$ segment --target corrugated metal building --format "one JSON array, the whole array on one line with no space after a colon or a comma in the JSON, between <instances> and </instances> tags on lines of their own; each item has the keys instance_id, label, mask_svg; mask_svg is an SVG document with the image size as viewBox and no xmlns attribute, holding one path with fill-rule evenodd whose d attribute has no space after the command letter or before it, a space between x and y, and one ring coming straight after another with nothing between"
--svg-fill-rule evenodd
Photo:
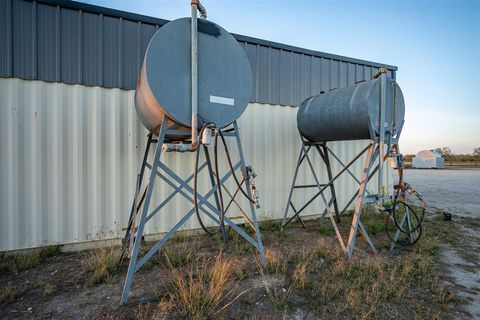
<instances>
[{"instance_id":1,"label":"corrugated metal building","mask_svg":"<svg viewBox=\"0 0 480 320\"><path fill-rule=\"evenodd\" d=\"M12 250L59 243L66 244L120 237L128 219L136 176L146 142L146 131L137 118L133 104L134 89L144 52L151 36L168 21L75 2L51 0L31 1L0 0L0 155L0 250ZM252 66L254 77L254 90L250 105L239 121L247 162L253 164L259 176L256 182L262 198L262 207L258 213L261 220L282 218L300 144L296 128L296 108L303 99L320 92L347 86L371 77L381 67L388 67L390 77L395 77L396 67L309 50L239 35L234 35L246 50ZM147 232L151 234L163 232L173 225L192 204L179 198L148 226ZM336 184L339 204L346 203L355 188L354 179L344 176ZM332 144L345 161L361 150L365 140ZM192 155L167 154L166 158L174 169L193 168ZM170 192L169 186L157 186L154 198L156 204ZM296 194L295 201L302 202L309 193ZM198 228L197 222L192 218L185 228ZM321 207L319 203L309 211L313 214L318 213ZM360 162L353 168L359 173L362 166ZM391 171L385 183L391 185Z\"/></svg>"}]
</instances>

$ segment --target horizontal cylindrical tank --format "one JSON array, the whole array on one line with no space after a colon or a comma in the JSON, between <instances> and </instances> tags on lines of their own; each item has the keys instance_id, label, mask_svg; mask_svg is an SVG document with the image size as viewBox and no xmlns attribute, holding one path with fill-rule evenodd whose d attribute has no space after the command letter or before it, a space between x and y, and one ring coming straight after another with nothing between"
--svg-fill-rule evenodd
<instances>
[{"instance_id":1,"label":"horizontal cylindrical tank","mask_svg":"<svg viewBox=\"0 0 480 320\"><path fill-rule=\"evenodd\" d=\"M312 142L370 139L378 139L379 131L380 85L380 77L344 88L338 89L319 95L313 96L303 101L297 113L297 125L300 132L305 138ZM385 129L385 140L393 142L397 140L404 122L405 105L403 95L400 88L394 80L386 78L386 94L385 121L383 125Z\"/></svg>"},{"instance_id":2,"label":"horizontal cylindrical tank","mask_svg":"<svg viewBox=\"0 0 480 320\"><path fill-rule=\"evenodd\" d=\"M138 115L145 127L150 130L158 129L164 116L168 119L168 129L185 130L187 138L191 123L191 57L190 18L182 18L170 22L160 28L152 38L146 51L137 86L135 97L135 104ZM245 51L231 34L213 22L198 20L198 109L199 127L204 122L212 122L218 127L225 127L237 119L244 111L250 99L252 92L252 70Z\"/></svg>"}]
</instances>

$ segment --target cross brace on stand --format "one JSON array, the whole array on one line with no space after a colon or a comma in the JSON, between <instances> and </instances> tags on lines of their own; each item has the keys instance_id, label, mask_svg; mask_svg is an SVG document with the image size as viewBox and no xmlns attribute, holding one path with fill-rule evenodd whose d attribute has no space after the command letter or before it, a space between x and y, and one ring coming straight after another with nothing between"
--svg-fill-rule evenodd
<instances>
[{"instance_id":1,"label":"cross brace on stand","mask_svg":"<svg viewBox=\"0 0 480 320\"><path fill-rule=\"evenodd\" d=\"M300 133L302 143L300 152L283 218L283 226L289 224L294 218L298 218L304 228L305 225L300 216L303 211L320 196L325 207L320 217L319 222L321 223L327 214L333 226L342 249L348 258L351 259L355 243L355 239L359 228L363 238L376 253L376 249L361 221L361 217L363 205L371 198L377 198L367 188L367 184L378 170L379 165L372 167L379 154L378 141L372 141L363 149L349 162L345 165L325 142L316 143L307 141ZM334 186L334 182L346 171L360 186L340 212L338 209L338 205ZM336 224L340 221L340 217L350 206L355 200L354 211L350 231L347 243L346 244ZM293 190L301 188L317 188L318 190L301 208L297 210L292 202ZM309 156L310 150L316 150L326 167L328 179L328 182L321 184L317 176L316 171ZM296 185L300 166L306 159L311 173L315 181L314 185ZM366 152L366 157L360 180L355 176L349 168ZM330 154L341 165L342 169L333 177L330 159ZM330 189L331 198L328 202L324 193ZM288 219L291 208L294 214ZM335 211L335 218L332 212L332 203Z\"/></svg>"},{"instance_id":2,"label":"cross brace on stand","mask_svg":"<svg viewBox=\"0 0 480 320\"><path fill-rule=\"evenodd\" d=\"M190 209L144 256L140 258L140 249L146 223L161 211L178 193L191 203L194 203L194 190L189 184L195 176L192 174L184 180L165 164L161 160L162 147L167 135L178 135L186 133L181 131L165 129L167 121L163 121L158 134L158 138L154 139L152 133L149 136L141 169L137 179L135 196L124 242L124 247L129 247L130 260L121 299L123 303L127 302L134 274L152 257L195 212L195 208ZM214 173L207 146L203 145L205 160L198 168L198 173L207 167L212 187L204 196L197 193L198 207L200 211L217 224L220 224L221 211L219 203L218 190L223 187L226 191L225 183L235 173L229 170L220 180L220 185L215 184ZM245 210L240 210L249 224L255 231L255 237L251 236L225 215L224 222L258 250L262 264L265 264L265 257L254 204L249 201L251 219L245 215ZM225 136L235 137L236 143L240 160L236 164L232 164L234 171L241 169L244 179L240 186L245 182L247 195L251 198L250 181L246 166L237 123L236 120L233 124L233 129L224 131ZM155 183L158 178L174 189L157 207L149 212ZM143 192L140 192L146 168L150 169L150 178ZM148 155L153 144L156 145L152 164L148 163ZM215 205L211 204L209 199L215 195ZM239 204L232 198L227 207L233 202ZM233 197L239 192L238 188Z\"/></svg>"}]
</instances>

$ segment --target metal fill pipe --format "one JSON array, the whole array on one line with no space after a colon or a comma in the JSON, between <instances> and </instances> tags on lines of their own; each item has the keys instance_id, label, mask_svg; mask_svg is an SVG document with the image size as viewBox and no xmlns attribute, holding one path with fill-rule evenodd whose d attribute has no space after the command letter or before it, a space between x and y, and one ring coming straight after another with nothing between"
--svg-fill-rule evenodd
<instances>
[{"instance_id":1,"label":"metal fill pipe","mask_svg":"<svg viewBox=\"0 0 480 320\"><path fill-rule=\"evenodd\" d=\"M197 125L198 117L197 115L198 111L198 57L197 34L197 11L198 1L192 0L191 5L191 143L193 148L196 148L198 143L197 129L198 123Z\"/></svg>"},{"instance_id":2,"label":"metal fill pipe","mask_svg":"<svg viewBox=\"0 0 480 320\"><path fill-rule=\"evenodd\" d=\"M384 159L383 157L384 153L385 131L385 125L386 97L386 79L387 75L386 73L387 69L381 68L380 83L380 94L379 123L379 162L378 185L378 207L383 209L383 169Z\"/></svg>"}]
</instances>

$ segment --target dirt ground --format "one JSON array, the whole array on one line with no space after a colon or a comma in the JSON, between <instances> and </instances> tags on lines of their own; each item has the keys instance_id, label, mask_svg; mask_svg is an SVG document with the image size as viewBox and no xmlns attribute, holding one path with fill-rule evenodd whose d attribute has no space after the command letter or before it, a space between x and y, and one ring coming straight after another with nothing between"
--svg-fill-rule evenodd
<instances>
[{"instance_id":1,"label":"dirt ground","mask_svg":"<svg viewBox=\"0 0 480 320\"><path fill-rule=\"evenodd\" d=\"M226 245L220 237L196 236L191 237L179 236L134 276L129 305L120 305L120 298L127 267L126 260L119 269L112 267L109 254L118 252L115 248L85 252L48 254L42 258L20 260L0 254L0 318L9 319L49 318L56 319L181 319L185 318L266 319L480 319L480 277L478 199L477 171L407 170L406 180L422 193L429 204L422 240L413 247L396 249L392 252L387 250L389 242L383 228L383 217L365 215L364 223L379 251L375 256L359 235L351 264L346 262L333 230L328 222L321 227L316 220L307 221L307 230L294 224L281 231L278 223L263 223L262 233L267 255L267 270L260 269L257 255L243 239L233 236ZM204 301L212 290L212 277L223 276L222 288L213 287L219 301L209 304ZM342 217L340 228L344 236L348 235L351 217ZM455 215L452 222L442 221L442 205ZM219 258L227 271L222 275L218 265ZM458 194L463 194L466 206L462 207L462 201L456 198ZM187 291L180 294L179 281L184 284ZM15 261L19 268L9 269L11 261ZM101 263L89 269L92 261ZM107 252L106 256L97 253Z\"/></svg>"},{"instance_id":2,"label":"dirt ground","mask_svg":"<svg viewBox=\"0 0 480 320\"><path fill-rule=\"evenodd\" d=\"M273 319L380 319L384 318L401 319L411 318L426 319L471 318L463 298L452 292L451 276L439 260L438 245L458 245L456 236L440 242L439 233L445 232L447 223L431 217L423 240L415 248L399 249L389 253L387 249L389 241L381 230L382 221L373 219L365 224L381 252L375 256L361 238L357 237L357 245L352 263L348 264L340 250L332 228L325 225L320 228L317 221L308 221L306 230L294 225L281 232L277 223L263 224L263 232L267 253L267 270L263 273L250 246L242 239L234 236L226 246L219 237L196 236L192 238L182 237L172 241L168 254L171 260L176 259L181 262L173 266L166 266L164 256L160 255L135 275L129 304L121 306L119 302L127 266L123 264L119 272L97 284L91 285L91 274L85 269L85 263L91 256L91 252L61 253L30 269L18 272L0 271L0 284L16 289L13 298L0 304L0 316L6 319L21 318L84 319L152 319L191 318L193 315L178 307L182 300L172 295L171 284L175 272L186 274L193 268L213 268L211 262L221 253L230 262L234 275L227 284L229 294L222 303L225 308L216 313L197 314L196 318ZM349 227L349 217L344 217L341 226L342 233L347 235ZM305 266L303 277L297 282L297 268ZM180 254L186 250L193 256L187 260Z\"/></svg>"}]
</instances>

